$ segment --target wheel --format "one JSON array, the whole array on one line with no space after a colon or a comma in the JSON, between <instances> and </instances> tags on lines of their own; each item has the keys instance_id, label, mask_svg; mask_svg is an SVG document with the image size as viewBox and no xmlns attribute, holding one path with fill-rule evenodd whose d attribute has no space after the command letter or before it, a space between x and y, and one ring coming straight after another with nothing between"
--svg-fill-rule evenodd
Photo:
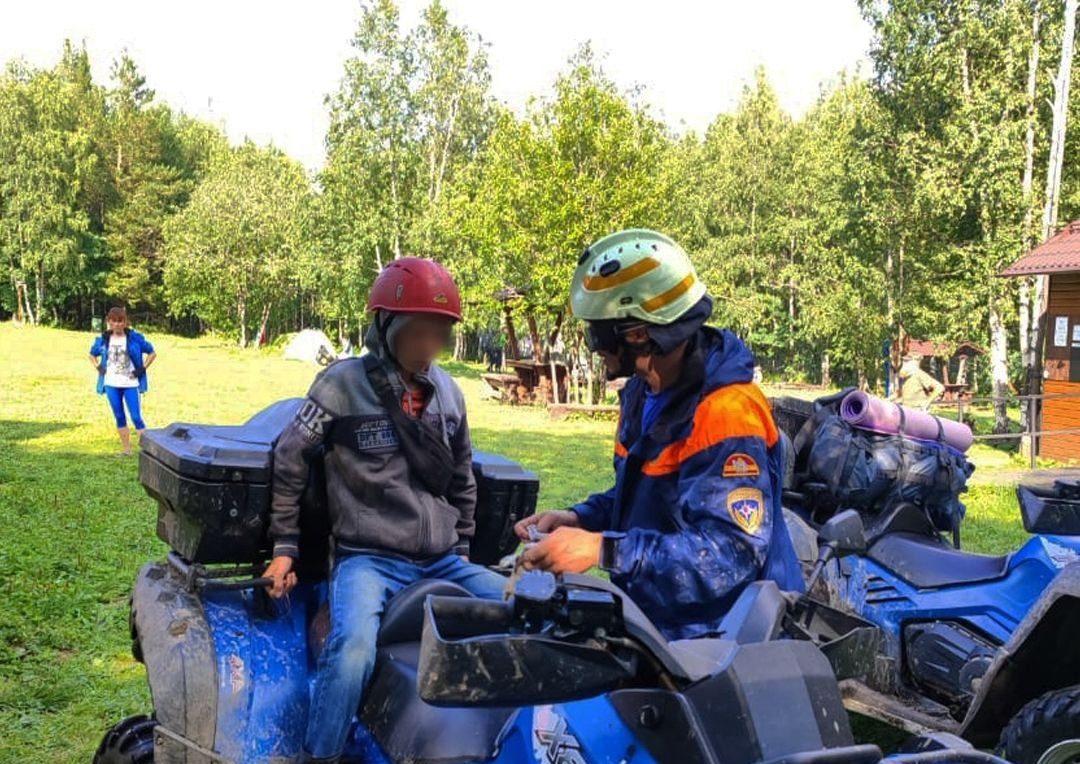
<instances>
[{"instance_id":1,"label":"wheel","mask_svg":"<svg viewBox=\"0 0 1080 764\"><path fill-rule=\"evenodd\" d=\"M142 715L127 718L116 724L106 733L94 756L93 764L152 764L154 757L154 729L158 723L153 718Z\"/></svg>"},{"instance_id":2,"label":"wheel","mask_svg":"<svg viewBox=\"0 0 1080 764\"><path fill-rule=\"evenodd\" d=\"M1012 719L1002 733L998 746L999 755L1014 764L1080 764L1080 685L1047 693L1026 704Z\"/></svg>"}]
</instances>

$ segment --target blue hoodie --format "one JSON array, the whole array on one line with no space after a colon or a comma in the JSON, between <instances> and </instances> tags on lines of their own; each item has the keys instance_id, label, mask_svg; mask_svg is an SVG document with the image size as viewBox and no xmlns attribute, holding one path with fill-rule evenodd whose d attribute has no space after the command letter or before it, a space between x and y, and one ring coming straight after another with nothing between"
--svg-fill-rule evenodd
<instances>
[{"instance_id":1,"label":"blue hoodie","mask_svg":"<svg viewBox=\"0 0 1080 764\"><path fill-rule=\"evenodd\" d=\"M622 393L614 456L615 486L574 507L584 529L604 532L611 540L604 546L614 551L602 561L613 582L623 588L669 639L690 638L712 633L747 583L762 579L774 579L782 590L803 591L802 573L782 515L782 449L767 399L752 381L754 360L747 346L733 333L706 327L690 342L682 375L647 432L640 431L647 386L638 376L630 379Z\"/></svg>"},{"instance_id":2,"label":"blue hoodie","mask_svg":"<svg viewBox=\"0 0 1080 764\"><path fill-rule=\"evenodd\" d=\"M140 333L132 329L126 329L127 341L127 351L138 378L138 389L140 393L146 393L148 389L148 382L143 358L145 354L149 354L155 352L152 344ZM105 393L104 386L105 370L109 340L111 332L107 331L97 336L89 352L92 357L99 358L98 377L96 390L100 394Z\"/></svg>"}]
</instances>

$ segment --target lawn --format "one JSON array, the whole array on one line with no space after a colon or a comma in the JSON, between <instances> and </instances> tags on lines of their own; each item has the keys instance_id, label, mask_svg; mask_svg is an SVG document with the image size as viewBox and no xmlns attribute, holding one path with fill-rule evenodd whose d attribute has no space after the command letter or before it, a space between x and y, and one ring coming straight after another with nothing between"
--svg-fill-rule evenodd
<instances>
[{"instance_id":1,"label":"lawn","mask_svg":"<svg viewBox=\"0 0 1080 764\"><path fill-rule=\"evenodd\" d=\"M95 375L86 358L93 335L42 328L18 328L6 322L0 328L0 416L0 762L88 762L104 730L121 717L150 710L142 668L131 659L127 627L129 588L140 565L166 552L154 533L156 508L137 483L137 460L116 457L119 447L105 401L93 393ZM161 357L150 373L151 392L143 399L145 419L151 428L175 421L238 423L275 399L303 395L318 368L279 358L276 352L242 351L215 340L151 336ZM483 396L483 384L474 366L451 365L468 399L475 446L516 459L541 476L541 507L563 507L609 484L612 421L570 420L553 424L541 409L503 406ZM971 548L1001 552L1022 538L1011 489L985 482L974 487L968 498L969 516L964 535Z\"/></svg>"}]
</instances>

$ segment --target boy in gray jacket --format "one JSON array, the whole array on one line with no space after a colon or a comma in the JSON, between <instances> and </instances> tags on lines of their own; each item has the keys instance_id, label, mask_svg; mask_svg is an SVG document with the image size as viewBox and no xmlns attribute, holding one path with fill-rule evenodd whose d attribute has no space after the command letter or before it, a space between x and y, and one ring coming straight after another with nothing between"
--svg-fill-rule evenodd
<instances>
[{"instance_id":1,"label":"boy in gray jacket","mask_svg":"<svg viewBox=\"0 0 1080 764\"><path fill-rule=\"evenodd\" d=\"M367 302L376 319L365 340L369 352L364 358L339 361L318 376L295 420L283 433L275 449L270 535L274 543L273 559L265 574L274 580L270 595L280 598L296 584L293 564L298 555L300 498L308 479L307 451L324 446L326 486L335 553L329 588L331 628L319 660L304 745L306 762L336 762L340 758L351 721L374 665L377 634L383 609L391 596L418 579L437 578L458 583L479 597L500 598L506 579L467 560L469 539L473 536L476 486L471 467L471 447L463 396L453 380L433 363L449 339L453 323L461 319L459 294L449 273L434 261L405 257L389 265L377 278Z\"/></svg>"}]
</instances>

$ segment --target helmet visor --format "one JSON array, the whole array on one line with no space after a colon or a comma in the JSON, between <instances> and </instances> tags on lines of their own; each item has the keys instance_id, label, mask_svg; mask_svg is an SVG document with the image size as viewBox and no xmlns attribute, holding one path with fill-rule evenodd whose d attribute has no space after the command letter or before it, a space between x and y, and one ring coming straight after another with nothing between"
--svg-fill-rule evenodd
<instances>
[{"instance_id":1,"label":"helmet visor","mask_svg":"<svg viewBox=\"0 0 1080 764\"><path fill-rule=\"evenodd\" d=\"M624 345L629 345L624 336L628 333L642 328L646 326L645 322L618 320L603 320L601 321L586 321L584 334L587 347L593 352L604 352L617 354Z\"/></svg>"}]
</instances>

